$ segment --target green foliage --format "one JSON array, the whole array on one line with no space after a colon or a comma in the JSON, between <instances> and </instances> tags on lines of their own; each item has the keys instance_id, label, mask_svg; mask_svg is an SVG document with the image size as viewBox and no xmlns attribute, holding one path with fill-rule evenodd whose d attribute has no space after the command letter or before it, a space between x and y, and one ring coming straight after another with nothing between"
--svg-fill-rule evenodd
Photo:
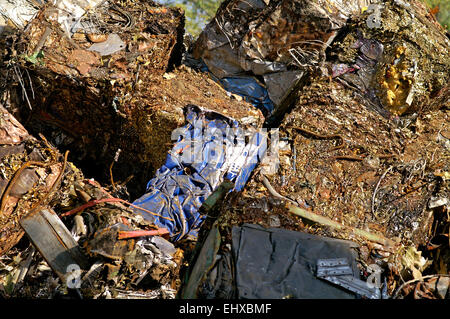
<instances>
[{"instance_id":1,"label":"green foliage","mask_svg":"<svg viewBox=\"0 0 450 319\"><path fill-rule=\"evenodd\" d=\"M198 36L204 27L214 16L222 0L159 0L162 4L170 6L176 6L181 8L185 11L186 21L186 30L195 37Z\"/></svg>"},{"instance_id":2,"label":"green foliage","mask_svg":"<svg viewBox=\"0 0 450 319\"><path fill-rule=\"evenodd\" d=\"M449 31L450 31L450 1L448 0L424 0L424 1L429 7L431 9L438 7L439 10L436 16L437 19L443 27Z\"/></svg>"},{"instance_id":3,"label":"green foliage","mask_svg":"<svg viewBox=\"0 0 450 319\"><path fill-rule=\"evenodd\" d=\"M43 51L39 51L30 56L26 55L23 55L23 57L25 60L34 64L38 64L41 65L43 64L42 59L44 57L44 53Z\"/></svg>"}]
</instances>

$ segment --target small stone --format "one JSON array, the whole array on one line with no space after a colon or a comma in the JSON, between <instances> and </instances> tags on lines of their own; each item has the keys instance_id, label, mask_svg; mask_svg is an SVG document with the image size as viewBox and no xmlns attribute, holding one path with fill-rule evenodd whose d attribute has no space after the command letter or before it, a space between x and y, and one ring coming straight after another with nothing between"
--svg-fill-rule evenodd
<instances>
[{"instance_id":1,"label":"small stone","mask_svg":"<svg viewBox=\"0 0 450 319\"><path fill-rule=\"evenodd\" d=\"M275 215L271 215L270 217L269 215L269 226L272 227L280 227L281 225L279 217Z\"/></svg>"}]
</instances>

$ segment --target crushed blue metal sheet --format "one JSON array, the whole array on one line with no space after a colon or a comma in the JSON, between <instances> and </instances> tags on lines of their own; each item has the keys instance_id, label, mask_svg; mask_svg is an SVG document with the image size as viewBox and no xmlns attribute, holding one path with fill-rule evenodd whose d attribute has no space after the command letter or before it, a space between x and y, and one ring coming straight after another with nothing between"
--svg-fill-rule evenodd
<instances>
[{"instance_id":1,"label":"crushed blue metal sheet","mask_svg":"<svg viewBox=\"0 0 450 319\"><path fill-rule=\"evenodd\" d=\"M205 201L224 180L229 180L235 183L233 190L238 191L242 190L251 173L267 149L267 137L265 132L254 130L243 130L237 121L214 112L203 110L196 106L190 105L185 108L186 125L173 131L172 138L177 141L167 156L165 164L156 172L156 176L150 180L147 186L147 192L132 204L143 208L151 213L137 209L133 211L159 227L164 227L169 230L172 240L176 241L186 236L196 237L205 216L199 213L199 209Z\"/></svg>"},{"instance_id":2,"label":"crushed blue metal sheet","mask_svg":"<svg viewBox=\"0 0 450 319\"><path fill-rule=\"evenodd\" d=\"M246 76L244 77L229 77L220 79L219 81L226 90L232 93L237 94L243 97L246 101L250 103L262 111L265 116L271 115L274 109L274 105L269 96L267 89L258 83L253 77Z\"/></svg>"},{"instance_id":3,"label":"crushed blue metal sheet","mask_svg":"<svg viewBox=\"0 0 450 319\"><path fill-rule=\"evenodd\" d=\"M244 100L250 103L257 108L262 111L265 117L269 117L273 113L275 106L269 95L267 88L257 82L254 76L238 76L219 78L213 74L203 60L197 60L191 57L185 57L184 62L190 66L200 70L201 71L209 74L213 80L221 84L226 91L236 94L244 98Z\"/></svg>"}]
</instances>

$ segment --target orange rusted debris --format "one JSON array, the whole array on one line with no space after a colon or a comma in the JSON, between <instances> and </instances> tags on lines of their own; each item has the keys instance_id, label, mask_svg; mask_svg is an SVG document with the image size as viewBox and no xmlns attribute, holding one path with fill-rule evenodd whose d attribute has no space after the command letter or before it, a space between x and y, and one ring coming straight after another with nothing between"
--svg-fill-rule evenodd
<instances>
[{"instance_id":1,"label":"orange rusted debris","mask_svg":"<svg viewBox=\"0 0 450 319\"><path fill-rule=\"evenodd\" d=\"M156 230L147 230L123 231L119 231L118 235L118 239L122 239L133 238L149 236L162 236L170 234L168 233L170 232L166 229L164 228L160 228Z\"/></svg>"}]
</instances>

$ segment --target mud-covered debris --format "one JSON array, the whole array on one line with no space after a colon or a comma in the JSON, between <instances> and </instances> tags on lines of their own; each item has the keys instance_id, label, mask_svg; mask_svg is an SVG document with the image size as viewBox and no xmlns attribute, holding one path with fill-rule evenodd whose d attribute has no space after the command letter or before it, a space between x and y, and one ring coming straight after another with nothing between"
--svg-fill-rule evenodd
<instances>
[{"instance_id":1,"label":"mud-covered debris","mask_svg":"<svg viewBox=\"0 0 450 319\"><path fill-rule=\"evenodd\" d=\"M6 252L20 240L24 233L18 222L23 217L47 200L51 200L54 196L55 188L59 187L60 178L63 173L64 166L62 156L43 142L39 141L32 137L18 121L4 108L0 105L1 121L0 127L1 135L0 142L1 146L0 159L0 169L1 173L0 180L1 199L0 220L0 255Z\"/></svg>"},{"instance_id":2,"label":"mud-covered debris","mask_svg":"<svg viewBox=\"0 0 450 319\"><path fill-rule=\"evenodd\" d=\"M395 1L365 8L347 7L351 19L343 21L325 47L321 64L305 70L308 80L291 94L292 107L282 120L279 129L278 154L279 165L273 164L273 154L262 161L242 193L229 195L218 213L217 226L223 239L221 248L231 242L231 228L246 223L254 223L268 228L275 218L282 228L304 231L323 236L354 240L360 244L361 267L367 274L372 264L380 265L387 282L387 293L393 296L402 283L419 278L447 273L448 234L448 183L445 172L449 171L445 135L448 128L448 62L449 42L443 29L437 24L420 3ZM248 33L249 26L241 24L241 29L230 24L220 32L220 20L211 23L197 44L199 55L206 61L221 61L208 54L226 47L239 46L243 33L258 38L258 33ZM304 213L300 218L289 213L289 207L298 207ZM230 1L223 5L221 15L233 13ZM250 12L259 17L265 10L247 10L240 11L247 18ZM230 37L219 43L207 39L226 35ZM267 39L259 48L271 48ZM241 30L229 35L225 30ZM314 224L309 217L319 216ZM375 20L368 19L378 12ZM260 49L259 53L271 53ZM420 292L413 296L419 298Z\"/></svg>"},{"instance_id":3,"label":"mud-covered debris","mask_svg":"<svg viewBox=\"0 0 450 319\"><path fill-rule=\"evenodd\" d=\"M418 279L411 280L404 283L400 286L396 292L395 297L401 299L411 298L418 299L448 299L448 295L450 279L449 275L445 274L440 275L432 275L424 276Z\"/></svg>"},{"instance_id":4,"label":"mud-covered debris","mask_svg":"<svg viewBox=\"0 0 450 319\"><path fill-rule=\"evenodd\" d=\"M328 47L326 63L333 71L333 77L337 77L349 85L358 89L364 97L364 103L382 112L385 110L394 115L410 114L419 110L428 110L434 107L428 102L447 86L449 78L448 70L450 66L448 57L450 42L444 30L428 12L424 4L419 1L404 2L400 0L376 4L374 8L379 18L378 25L374 28L369 22L369 18L374 15L374 10L367 10L357 16L346 26L347 30L340 33L339 37ZM336 74L335 67L346 69Z\"/></svg>"},{"instance_id":5,"label":"mud-covered debris","mask_svg":"<svg viewBox=\"0 0 450 319\"><path fill-rule=\"evenodd\" d=\"M205 28L194 45L193 56L204 61L209 71L217 77L227 90L244 96L263 111L267 117L281 117L290 104L289 96L292 90L301 87L305 80L306 73L312 68L319 68L323 65L326 49L336 35L337 30L344 27L348 18L357 13L366 5L366 1L348 1L344 3L333 1L272 1L268 2L257 0L247 1L231 0L222 2L214 18ZM245 81L247 87L243 90L238 88Z\"/></svg>"},{"instance_id":6,"label":"mud-covered debris","mask_svg":"<svg viewBox=\"0 0 450 319\"><path fill-rule=\"evenodd\" d=\"M441 130L447 126L449 112L445 109L417 114L405 128L385 118L377 112L368 110L351 94L351 90L338 83L316 79L315 83L298 93L299 98L293 111L286 116L280 127L280 140L288 141L289 147L279 152L279 170L270 170L260 165L242 194L234 194L225 200L231 205L222 206L218 221L224 237L228 238L232 226L247 222L256 223L269 228L272 219L277 218L282 228L306 231L324 236L355 240L365 249L359 249L367 265L382 261L388 284L388 293L392 296L402 282L435 273L445 274L448 270L445 259L448 254L448 239L444 234L448 233L448 219L445 214L448 206L443 199L448 198L448 183L443 172L448 171L448 153L436 138ZM325 217L342 226L335 228L323 227L327 223L311 224L306 214L300 219L287 213L290 206L298 206L307 212ZM347 225L375 235L373 239L345 229ZM386 238L395 244L386 246L376 244L378 235ZM273 190L265 184L260 174L265 174Z\"/></svg>"},{"instance_id":7,"label":"mud-covered debris","mask_svg":"<svg viewBox=\"0 0 450 319\"><path fill-rule=\"evenodd\" d=\"M127 240L118 240L120 230L130 230L129 226L122 224L115 224L105 228L97 230L90 241L86 243L85 248L88 254L93 255L98 255L103 256L107 258L114 259L122 259L125 255L127 253L135 248L135 239Z\"/></svg>"},{"instance_id":8,"label":"mud-covered debris","mask_svg":"<svg viewBox=\"0 0 450 319\"><path fill-rule=\"evenodd\" d=\"M76 163L87 174L104 183L127 187L131 196L136 197L144 192L146 183L163 163L172 143L171 131L184 124L183 108L188 104L193 104L219 112L256 127L260 126L263 120L260 112L246 103L232 98L224 90L205 75L199 74L186 67L177 68L181 61L184 17L179 9L167 8L150 1L133 0L128 2L107 1L91 7L77 22L68 35L52 17L57 11L49 4L41 8L36 18L30 21L25 32L3 39L6 51L2 51L6 93L3 97L11 110L33 134L41 133L62 151L68 149L76 156ZM121 149L120 157L115 161L115 153ZM168 79L167 73L176 77Z\"/></svg>"},{"instance_id":9,"label":"mud-covered debris","mask_svg":"<svg viewBox=\"0 0 450 319\"><path fill-rule=\"evenodd\" d=\"M230 0L222 3L213 19L200 35L194 47L193 56L204 61L209 71L216 76L226 89L244 96L253 96L253 102L264 111L266 116L282 117L291 103L290 93L302 87L314 73L336 77L359 90L367 106L387 116L391 114L398 115L424 108L431 108L427 100L444 89L448 80L448 57L449 40L444 30L428 12L424 4L417 1L407 2L399 1L372 3L365 1L273 1L269 2ZM243 78L257 86L259 76L263 76L263 84L261 88L239 92L233 90ZM267 92L275 107L263 100ZM296 76L292 77L292 72L296 72Z\"/></svg>"},{"instance_id":10,"label":"mud-covered debris","mask_svg":"<svg viewBox=\"0 0 450 319\"><path fill-rule=\"evenodd\" d=\"M104 257L105 262L106 280L109 282L114 282L114 289L130 289L130 285L135 286L142 284L149 284L155 287L168 285L174 288L174 271L178 268L177 263L180 252L168 242L164 244L164 239L147 239L143 237L134 239L119 239L118 234L120 229L130 229L122 224L115 224L104 229L97 231L85 246L86 251L95 258ZM90 286L96 286L96 282L92 283L93 279L99 280L98 271L96 279L92 273L96 270L94 268L88 276L90 280L81 288L87 288Z\"/></svg>"},{"instance_id":11,"label":"mud-covered debris","mask_svg":"<svg viewBox=\"0 0 450 319\"><path fill-rule=\"evenodd\" d=\"M123 181L131 175L140 176L131 167L130 163L141 155L145 157L137 132L140 125L122 117L130 114L135 102L144 110L148 100L136 101L137 97L129 94L142 84L147 86L177 60L181 53L177 40L183 33L183 15L178 9L167 9L152 2L142 1L132 1L126 7L119 3L104 1L88 4L88 9L80 11L59 9L60 5L69 6L70 1L66 1L55 8L49 3L42 7L35 18L29 22L24 32L12 36L6 40L12 50L3 59L4 65L13 65L15 75L9 80L18 81L19 100L8 100L15 115L20 118L30 118L27 126L33 134L42 133L53 143L62 149L69 149L78 156L78 161L91 160L96 164L86 164L93 172L103 167L105 181L109 178L108 168L118 148L125 150L115 167L119 169L116 178ZM67 12L71 12L76 16L69 26L65 25ZM28 110L22 108L21 94L26 94ZM105 41L100 41L102 34L106 36ZM101 128L94 124L102 122ZM170 134L164 142L170 141ZM14 83L10 89L16 90Z\"/></svg>"},{"instance_id":12,"label":"mud-covered debris","mask_svg":"<svg viewBox=\"0 0 450 319\"><path fill-rule=\"evenodd\" d=\"M180 285L178 273L183 259L183 251L162 238L156 239L147 235L158 227L131 212L127 201L113 197L94 180L85 179L82 173L68 160L67 155L63 158L45 139L41 142L34 138L2 107L3 124L10 129L4 131L4 142L2 149L6 150L1 160L4 180L3 186L1 224L1 249L0 292L4 298L15 297L56 298L56 296L78 298L101 297L106 294L108 285L115 282L114 287L125 289L131 293L141 291L144 296L173 298ZM13 192L14 186L25 171L26 163L35 169L36 178L22 179L20 188ZM118 228L135 233L133 238L120 239ZM21 247L31 247L31 242L37 251L27 249L23 252ZM33 156L40 161L26 161ZM76 287L78 293L71 292ZM23 236L25 230L28 236Z\"/></svg>"}]
</instances>

